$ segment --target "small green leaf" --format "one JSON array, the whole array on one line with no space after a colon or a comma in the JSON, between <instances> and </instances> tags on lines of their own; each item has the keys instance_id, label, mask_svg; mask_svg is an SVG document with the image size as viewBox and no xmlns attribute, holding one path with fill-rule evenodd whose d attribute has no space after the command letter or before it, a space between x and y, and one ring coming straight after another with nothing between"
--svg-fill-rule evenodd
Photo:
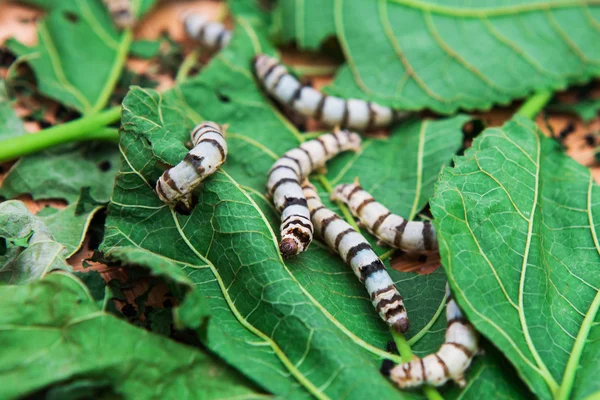
<instances>
[{"instance_id":1,"label":"small green leaf","mask_svg":"<svg viewBox=\"0 0 600 400\"><path fill-rule=\"evenodd\" d=\"M27 0L26 3L44 8L48 13L43 20L37 23L39 44L33 47L26 46L13 39L8 42L9 49L31 65L36 75L39 90L46 95L85 114L95 113L103 109L119 77L132 40L132 31L118 32L115 27L104 4L100 1L56 0ZM133 2L133 8L138 9L141 0Z\"/></svg>"},{"instance_id":2,"label":"small green leaf","mask_svg":"<svg viewBox=\"0 0 600 400\"><path fill-rule=\"evenodd\" d=\"M536 91L564 89L570 83L584 82L600 74L600 8L595 0L571 1L554 0L533 2L492 0L484 3L461 0L450 1L390 0L365 1L361 0L283 0L278 14L281 37L287 41L295 38L299 45L314 48L330 35L338 38L347 62L339 71L328 93L348 98L360 98L407 110L431 109L441 113L452 113L459 109L488 109L494 104L504 104Z\"/></svg>"},{"instance_id":3,"label":"small green leaf","mask_svg":"<svg viewBox=\"0 0 600 400\"><path fill-rule=\"evenodd\" d=\"M41 278L54 269L69 270L70 268L66 262L67 248L55 240L51 232L41 219L33 215L21 201L7 201L0 204L0 236L8 243L5 253L0 256L0 282L12 284L23 283Z\"/></svg>"},{"instance_id":4,"label":"small green leaf","mask_svg":"<svg viewBox=\"0 0 600 400\"><path fill-rule=\"evenodd\" d=\"M463 157L457 158L455 167L444 171L431 204L443 262L458 301L473 324L505 354L534 393L541 398L583 398L598 390L596 371L599 356L597 313L600 303L600 246L598 240L600 221L600 189L594 182L589 171L564 154L556 142L543 136L533 122L522 117L516 117L501 128L488 129L477 139Z\"/></svg>"},{"instance_id":5,"label":"small green leaf","mask_svg":"<svg viewBox=\"0 0 600 400\"><path fill-rule=\"evenodd\" d=\"M16 114L6 92L4 81L0 81L0 139L6 139L23 135L25 132L24 126L22 121Z\"/></svg>"},{"instance_id":6,"label":"small green leaf","mask_svg":"<svg viewBox=\"0 0 600 400\"><path fill-rule=\"evenodd\" d=\"M160 41L152 40L137 40L132 43L130 51L132 56L148 59L158 55L160 47Z\"/></svg>"},{"instance_id":7,"label":"small green leaf","mask_svg":"<svg viewBox=\"0 0 600 400\"><path fill-rule=\"evenodd\" d=\"M561 112L566 112L577 115L585 122L590 122L596 118L600 115L600 99L594 99L592 100L586 100L582 101L572 104L553 104L549 106L549 110Z\"/></svg>"},{"instance_id":8,"label":"small green leaf","mask_svg":"<svg viewBox=\"0 0 600 400\"><path fill-rule=\"evenodd\" d=\"M135 327L104 312L98 307L83 283L70 275L57 272L40 281L22 286L0 286L0 341L4 346L0 367L0 398L28 397L30 393L48 390L52 393L71 394L77 389L86 388L87 393L100 386L103 394L112 392L128 398L155 399L159 392L161 398L196 399L200 396L207 399L240 398L262 398L247 380L215 358L192 347L185 346Z\"/></svg>"},{"instance_id":9,"label":"small green leaf","mask_svg":"<svg viewBox=\"0 0 600 400\"><path fill-rule=\"evenodd\" d=\"M12 167L6 176L0 188L0 195L10 199L23 194L30 194L35 200L42 199L64 199L70 203L76 202L80 197L82 188L90 188L89 195L99 202L105 203L109 200L115 177L119 167L119 153L113 144L103 143L73 143L22 158Z\"/></svg>"}]
</instances>

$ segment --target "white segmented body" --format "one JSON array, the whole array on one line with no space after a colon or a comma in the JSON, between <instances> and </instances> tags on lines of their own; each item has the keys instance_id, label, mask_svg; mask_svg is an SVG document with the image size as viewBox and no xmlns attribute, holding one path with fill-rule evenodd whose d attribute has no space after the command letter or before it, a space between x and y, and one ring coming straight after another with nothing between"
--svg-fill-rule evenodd
<instances>
[{"instance_id":1,"label":"white segmented body","mask_svg":"<svg viewBox=\"0 0 600 400\"><path fill-rule=\"evenodd\" d=\"M103 0L104 5L108 10L113 21L116 26L121 29L125 29L133 26L135 22L135 14L134 16L132 1L130 0Z\"/></svg>"},{"instance_id":2,"label":"white segmented body","mask_svg":"<svg viewBox=\"0 0 600 400\"><path fill-rule=\"evenodd\" d=\"M270 170L267 185L267 191L278 211L282 212L280 229L281 233L280 252L286 257L295 255L306 250L312 240L313 228L306 202L300 183L313 171L324 167L326 162L339 153L347 150L358 151L362 140L358 134L344 130L339 130L332 133L324 134L313 140L305 142L298 147L287 152L275 162Z\"/></svg>"},{"instance_id":3,"label":"white segmented body","mask_svg":"<svg viewBox=\"0 0 600 400\"><path fill-rule=\"evenodd\" d=\"M221 22L209 21L202 15L195 13L190 13L183 16L186 34L191 38L199 42L202 46L214 49L220 49L227 46L231 38L231 31L226 28Z\"/></svg>"},{"instance_id":4,"label":"white segmented body","mask_svg":"<svg viewBox=\"0 0 600 400\"><path fill-rule=\"evenodd\" d=\"M337 186L332 195L332 200L339 200L346 204L352 213L368 230L372 234L389 246L400 249L409 253L425 253L437 250L438 246L436 232L430 221L408 221L400 216L393 214L384 206L378 202L356 182L352 184L342 184Z\"/></svg>"},{"instance_id":5,"label":"white segmented body","mask_svg":"<svg viewBox=\"0 0 600 400\"><path fill-rule=\"evenodd\" d=\"M340 255L343 260L350 266L355 274L365 286L375 309L383 320L397 331L402 333L408 330L409 324L403 300L390 276L387 272L383 263L376 254L365 238L335 213L323 205L313 185L306 180L303 185L303 189L309 208L312 222L316 231L329 247Z\"/></svg>"},{"instance_id":6,"label":"white segmented body","mask_svg":"<svg viewBox=\"0 0 600 400\"><path fill-rule=\"evenodd\" d=\"M389 360L385 360L381 369L383 374L387 376L397 385L401 388L412 388L427 384L435 386L441 386L449 380L453 380L463 388L466 383L464 374L478 350L478 335L471 324L466 320L450 293L448 286L446 287L447 297L446 315L447 319L447 328L445 336L445 341L438 352L427 356L422 359L418 358L403 364L396 364Z\"/></svg>"},{"instance_id":7,"label":"white segmented body","mask_svg":"<svg viewBox=\"0 0 600 400\"><path fill-rule=\"evenodd\" d=\"M298 113L306 117L313 118L329 126L336 126L361 131L366 131L378 128L386 127L395 121L405 117L407 113L396 111L378 104L357 99L343 99L333 96L324 95L319 91L309 86L304 86L275 58L260 53L254 60L254 71L259 81L266 91L279 102L290 107Z\"/></svg>"},{"instance_id":8,"label":"white segmented body","mask_svg":"<svg viewBox=\"0 0 600 400\"><path fill-rule=\"evenodd\" d=\"M174 205L181 201L188 208L190 207L191 193L205 178L212 174L225 162L227 154L227 146L222 129L219 125L213 122L205 122L196 126L190 134L194 146L180 163L164 172L157 182L156 191L160 199L167 204Z\"/></svg>"}]
</instances>

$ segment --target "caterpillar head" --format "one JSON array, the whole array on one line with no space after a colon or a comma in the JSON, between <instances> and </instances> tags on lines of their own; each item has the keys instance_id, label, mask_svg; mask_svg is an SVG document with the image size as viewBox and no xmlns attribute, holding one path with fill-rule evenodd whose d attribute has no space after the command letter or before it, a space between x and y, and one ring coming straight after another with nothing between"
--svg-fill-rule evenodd
<instances>
[{"instance_id":1,"label":"caterpillar head","mask_svg":"<svg viewBox=\"0 0 600 400\"><path fill-rule=\"evenodd\" d=\"M257 54L253 59L253 63L254 71L259 80L263 80L271 68L272 68L280 62L275 58L268 56L264 54Z\"/></svg>"},{"instance_id":2,"label":"caterpillar head","mask_svg":"<svg viewBox=\"0 0 600 400\"><path fill-rule=\"evenodd\" d=\"M285 258L293 256L299 253L299 244L297 239L292 237L289 237L282 240L279 245L279 248L282 255Z\"/></svg>"}]
</instances>

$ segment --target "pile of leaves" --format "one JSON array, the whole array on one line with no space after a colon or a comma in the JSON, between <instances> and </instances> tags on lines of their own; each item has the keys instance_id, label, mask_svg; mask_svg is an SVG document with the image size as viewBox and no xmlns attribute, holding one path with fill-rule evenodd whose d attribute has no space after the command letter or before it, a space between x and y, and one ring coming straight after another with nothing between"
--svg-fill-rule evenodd
<instances>
[{"instance_id":1,"label":"pile of leaves","mask_svg":"<svg viewBox=\"0 0 600 400\"><path fill-rule=\"evenodd\" d=\"M461 0L442 2L335 0L228 1L233 41L196 74L172 71L174 63L190 68L177 46L161 59L154 44L134 41L132 29L117 30L100 0L26 0L46 12L37 23L39 42L33 48L10 39L5 47L31 69L36 94L76 114L82 140L45 149L6 165L0 192L0 344L0 398L88 398L352 398L526 398L589 399L600 397L600 314L600 190L587 168L566 156L560 143L543 135L532 119L555 91L600 76L600 8L594 0L471 4ZM420 357L436 351L444 341L446 281L467 318L482 335L482 351L469 370L465 389L450 383L436 390L399 391L379 371L383 359L407 360L387 346L393 336L375 312L364 289L344 262L316 240L306 253L284 261L277 248L279 215L264 194L267 172L277 158L314 134L301 132L261 90L252 73L251 62L256 53L277 54L275 44L288 47L292 43L301 49L340 55L342 64L325 92L347 98L360 98L416 113L384 134L365 136L359 153L336 156L324 173L311 177L327 206L339 212L339 205L328 201L332 186L359 178L362 186L395 213L410 219L432 218L437 233L442 267L423 274L390 268L394 254L362 230L383 260L403 296L412 326L405 337L412 353ZM229 153L226 164L196 191L197 206L186 216L162 203L153 188L166 167L177 164L188 151L189 130L204 119L226 124ZM123 69L128 56L156 57L177 81L169 90L158 92L154 82ZM481 130L469 111L484 110L532 95L532 100L501 126ZM14 113L11 95L0 92L0 140L27 137L22 120ZM586 98L568 107L593 119L600 107L596 100ZM139 20L153 5L153 0L132 1ZM465 130L477 135L468 149L465 145ZM41 207L29 200L55 200ZM58 136L68 124L51 127Z\"/></svg>"}]
</instances>

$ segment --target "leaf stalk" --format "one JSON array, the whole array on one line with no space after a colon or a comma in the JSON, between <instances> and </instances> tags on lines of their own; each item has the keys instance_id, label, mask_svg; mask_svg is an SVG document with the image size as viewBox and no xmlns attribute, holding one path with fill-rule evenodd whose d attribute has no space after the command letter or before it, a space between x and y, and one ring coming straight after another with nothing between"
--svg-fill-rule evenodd
<instances>
[{"instance_id":1,"label":"leaf stalk","mask_svg":"<svg viewBox=\"0 0 600 400\"><path fill-rule=\"evenodd\" d=\"M113 141L118 140L118 131L115 129L106 129L105 126L120 121L121 111L121 107L115 107L106 111L79 119L74 121L59 125L34 133L8 139L0 142L0 162L10 160L42 150L57 145L79 140L109 140Z\"/></svg>"},{"instance_id":2,"label":"leaf stalk","mask_svg":"<svg viewBox=\"0 0 600 400\"><path fill-rule=\"evenodd\" d=\"M553 93L554 92L546 90L544 91L536 92L533 96L529 97L521 106L515 114L520 115L533 120L536 116L544 107L548 103L552 97Z\"/></svg>"}]
</instances>

